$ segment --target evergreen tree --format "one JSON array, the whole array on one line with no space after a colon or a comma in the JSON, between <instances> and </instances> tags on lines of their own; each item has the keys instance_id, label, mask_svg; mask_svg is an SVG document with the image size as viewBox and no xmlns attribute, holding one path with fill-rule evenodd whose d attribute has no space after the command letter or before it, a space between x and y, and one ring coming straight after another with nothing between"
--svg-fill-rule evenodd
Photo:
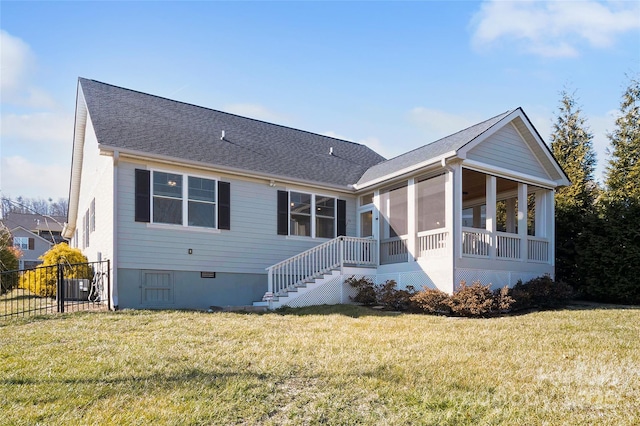
<instances>
[{"instance_id":1,"label":"evergreen tree","mask_svg":"<svg viewBox=\"0 0 640 426\"><path fill-rule=\"evenodd\" d=\"M623 95L620 110L620 115L616 121L616 129L608 135L612 150L608 150L611 157L608 162L606 173L606 190L605 197L609 200L640 200L640 78L632 78L628 87Z\"/></svg>"},{"instance_id":2,"label":"evergreen tree","mask_svg":"<svg viewBox=\"0 0 640 426\"><path fill-rule=\"evenodd\" d=\"M593 237L591 249L588 255L590 266L586 282L586 292L589 297L603 301L640 304L640 111L640 80L632 78L623 96L615 129L608 136L611 145L610 156L606 173L605 191L599 204L600 216L592 224L591 229Z\"/></svg>"},{"instance_id":3,"label":"evergreen tree","mask_svg":"<svg viewBox=\"0 0 640 426\"><path fill-rule=\"evenodd\" d=\"M589 242L589 237L584 230L594 214L594 205L599 189L594 179L596 156L593 147L592 136L580 109L573 95L565 90L561 92L561 99L556 121L553 126L553 132L551 136L551 147L553 154L571 181L571 186L559 189L556 196L556 279L570 284L582 292L585 282L583 253Z\"/></svg>"}]
</instances>

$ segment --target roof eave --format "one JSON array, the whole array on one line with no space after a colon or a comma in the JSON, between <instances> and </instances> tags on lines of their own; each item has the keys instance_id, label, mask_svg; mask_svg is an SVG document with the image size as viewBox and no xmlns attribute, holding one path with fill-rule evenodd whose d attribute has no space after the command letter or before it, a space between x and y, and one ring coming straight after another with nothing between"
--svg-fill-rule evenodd
<instances>
[{"instance_id":1,"label":"roof eave","mask_svg":"<svg viewBox=\"0 0 640 426\"><path fill-rule=\"evenodd\" d=\"M449 160L458 156L456 151L451 151L440 155L397 171L366 182L354 184L355 190L360 190L374 186L382 183L386 183L403 176L408 175L426 167L440 163L444 160Z\"/></svg>"},{"instance_id":2,"label":"roof eave","mask_svg":"<svg viewBox=\"0 0 640 426\"><path fill-rule=\"evenodd\" d=\"M187 160L171 156L155 154L129 149L125 149L104 144L98 144L99 150L103 153L108 153L119 152L120 156L141 160L149 160L174 165L178 164L190 167L194 167L205 170L214 170L218 172L239 176L270 181L275 181L280 184L299 185L311 186L322 189L351 193L355 192L353 184L341 185L302 179L296 179L281 175L265 173L259 173L250 170L212 164L204 162L194 161Z\"/></svg>"},{"instance_id":3,"label":"roof eave","mask_svg":"<svg viewBox=\"0 0 640 426\"><path fill-rule=\"evenodd\" d=\"M78 81L78 86L76 100L76 107L72 158L69 193L69 208L67 217L67 221L64 225L62 232L62 236L66 239L70 239L73 235L76 229L78 210L84 148L86 124L87 124L88 112L80 81Z\"/></svg>"}]
</instances>

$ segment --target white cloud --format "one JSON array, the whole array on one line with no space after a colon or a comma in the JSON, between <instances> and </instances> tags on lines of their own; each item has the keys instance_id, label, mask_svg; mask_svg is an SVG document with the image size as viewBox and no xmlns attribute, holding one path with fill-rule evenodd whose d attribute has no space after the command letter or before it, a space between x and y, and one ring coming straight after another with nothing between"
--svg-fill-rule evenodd
<instances>
[{"instance_id":1,"label":"white cloud","mask_svg":"<svg viewBox=\"0 0 640 426\"><path fill-rule=\"evenodd\" d=\"M471 23L474 32L472 36L472 45L479 50L490 47L501 41L516 41L520 47L531 53L547 57L570 57L579 55L579 48L585 43L596 48L605 48L613 45L620 34L640 29L640 2L600 2L592 0L582 1L503 1L491 0L483 3L480 9L474 16Z\"/></svg>"},{"instance_id":2,"label":"white cloud","mask_svg":"<svg viewBox=\"0 0 640 426\"><path fill-rule=\"evenodd\" d=\"M223 110L230 113L265 121L274 122L283 121L283 117L261 105L258 104L242 103L230 104L225 106Z\"/></svg>"},{"instance_id":3,"label":"white cloud","mask_svg":"<svg viewBox=\"0 0 640 426\"><path fill-rule=\"evenodd\" d=\"M1 70L0 79L0 88L3 93L16 91L22 87L26 79L25 77L32 71L35 62L34 57L28 45L20 39L9 34L5 30L0 30L0 45L3 47L0 50L0 66Z\"/></svg>"},{"instance_id":4,"label":"white cloud","mask_svg":"<svg viewBox=\"0 0 640 426\"><path fill-rule=\"evenodd\" d=\"M29 141L58 142L66 142L70 143L73 135L73 116L50 112L41 112L43 113L23 114L8 114L2 115L1 120L0 134L3 138L14 138Z\"/></svg>"},{"instance_id":5,"label":"white cloud","mask_svg":"<svg viewBox=\"0 0 640 426\"><path fill-rule=\"evenodd\" d=\"M14 197L21 196L31 198L51 198L55 199L68 197L69 179L69 166L58 164L42 165L33 163L28 159L21 156L11 156L1 158L0 190L4 196L9 196Z\"/></svg>"},{"instance_id":6,"label":"white cloud","mask_svg":"<svg viewBox=\"0 0 640 426\"><path fill-rule=\"evenodd\" d=\"M415 107L409 113L409 121L423 130L428 138L428 142L432 142L442 137L455 133L481 121L482 119L474 117L448 113L443 111L422 107Z\"/></svg>"},{"instance_id":7,"label":"white cloud","mask_svg":"<svg viewBox=\"0 0 640 426\"><path fill-rule=\"evenodd\" d=\"M56 104L49 94L42 90L33 86L30 82L32 74L36 71L36 59L28 44L21 39L13 36L3 30L0 30L0 44L2 47L0 50L0 89L2 93L1 101L4 106L10 104L36 108L43 108L47 109L54 108Z\"/></svg>"}]
</instances>

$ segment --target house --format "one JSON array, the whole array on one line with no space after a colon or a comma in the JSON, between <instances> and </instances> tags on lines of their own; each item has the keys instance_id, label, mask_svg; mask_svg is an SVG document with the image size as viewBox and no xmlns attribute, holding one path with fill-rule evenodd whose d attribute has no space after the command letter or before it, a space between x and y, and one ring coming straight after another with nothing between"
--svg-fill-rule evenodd
<instances>
[{"instance_id":1,"label":"house","mask_svg":"<svg viewBox=\"0 0 640 426\"><path fill-rule=\"evenodd\" d=\"M43 262L39 258L55 244L64 241L61 234L66 217L51 216L38 214L10 212L6 216L2 221L9 230L13 238L14 246L21 250L22 256L19 260L19 269L25 269L34 268Z\"/></svg>"},{"instance_id":2,"label":"house","mask_svg":"<svg viewBox=\"0 0 640 426\"><path fill-rule=\"evenodd\" d=\"M499 287L554 272L554 189L571 184L522 109L511 110L388 161L364 145L234 115L81 78L78 83L68 219L63 233L92 260L111 259L112 303L121 308L207 308L213 306L259 304L295 306L347 302L350 290L344 283L346 276L367 276L379 282L394 278L400 287L425 285L452 292L458 282L478 280Z\"/></svg>"}]
</instances>

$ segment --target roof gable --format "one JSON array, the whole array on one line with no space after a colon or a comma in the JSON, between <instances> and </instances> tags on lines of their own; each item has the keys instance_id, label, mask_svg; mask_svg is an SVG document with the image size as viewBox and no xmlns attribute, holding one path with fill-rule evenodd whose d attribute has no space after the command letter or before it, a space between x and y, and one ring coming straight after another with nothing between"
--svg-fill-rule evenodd
<instances>
[{"instance_id":1,"label":"roof gable","mask_svg":"<svg viewBox=\"0 0 640 426\"><path fill-rule=\"evenodd\" d=\"M376 184L397 176L412 172L447 159L458 158L469 163L482 164L513 171L517 175L524 177L528 176L561 186L570 185L569 180L538 133L532 125L522 109L518 108L506 112L434 142L371 167L359 180L356 187L361 188Z\"/></svg>"},{"instance_id":2,"label":"roof gable","mask_svg":"<svg viewBox=\"0 0 640 426\"><path fill-rule=\"evenodd\" d=\"M552 178L551 177L527 143L520 135L515 126L511 123L500 129L494 134L487 138L477 145L470 149L466 155L467 158L473 160L497 167L501 167L514 171L548 180Z\"/></svg>"},{"instance_id":3,"label":"roof gable","mask_svg":"<svg viewBox=\"0 0 640 426\"><path fill-rule=\"evenodd\" d=\"M361 178L358 183L360 185L370 183L394 174L400 173L414 169L426 164L438 162L442 158L453 156L458 150L477 138L513 111L508 111L448 136L378 164L370 168Z\"/></svg>"},{"instance_id":4,"label":"roof gable","mask_svg":"<svg viewBox=\"0 0 640 426\"><path fill-rule=\"evenodd\" d=\"M128 151L144 156L170 158L187 162L201 163L224 170L245 170L253 173L346 187L357 181L368 168L384 160L382 156L363 145L180 102L81 78L79 84L101 149Z\"/></svg>"}]
</instances>

